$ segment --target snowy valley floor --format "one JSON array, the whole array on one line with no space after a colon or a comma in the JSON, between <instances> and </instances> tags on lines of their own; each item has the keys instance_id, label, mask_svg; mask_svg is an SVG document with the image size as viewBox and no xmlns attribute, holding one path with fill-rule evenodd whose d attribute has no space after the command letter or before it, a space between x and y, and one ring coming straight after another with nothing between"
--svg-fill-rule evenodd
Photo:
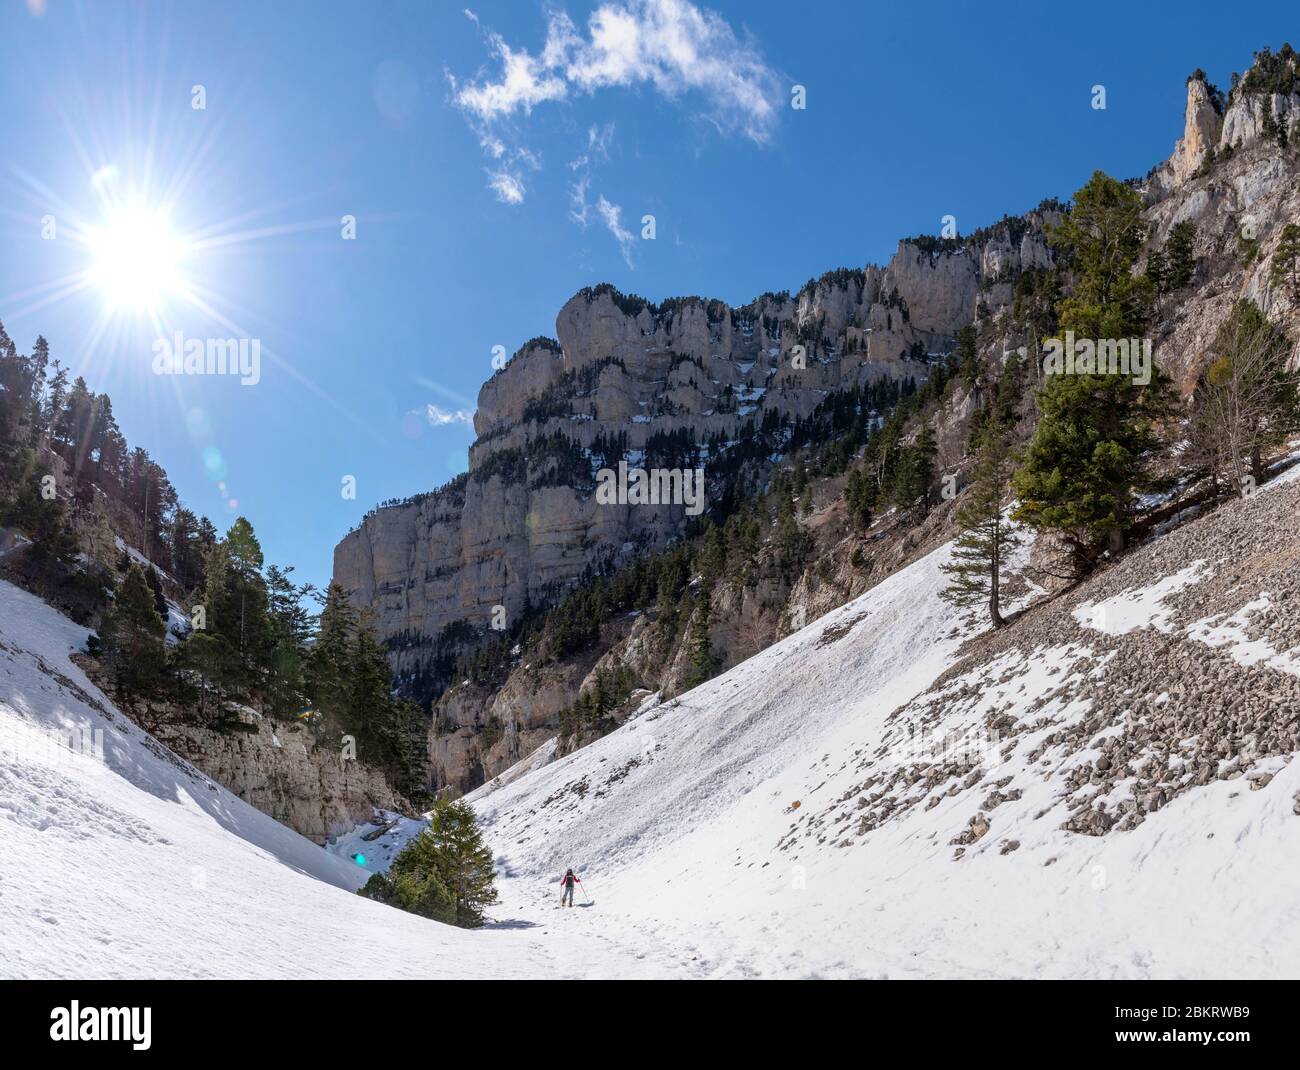
<instances>
[{"instance_id":1,"label":"snowy valley floor","mask_svg":"<svg viewBox=\"0 0 1300 1070\"><path fill-rule=\"evenodd\" d=\"M641 714L591 747L471 795L500 868L502 901L487 931L457 932L353 896L366 873L346 858L352 839L325 852L230 796L123 719L67 658L86 634L27 594L0 586L0 831L8 862L0 885L0 976L789 977L1300 977L1300 803L1300 612L1300 542L1294 536L1300 481L1290 481L1171 533L1066 597L1031 609L1005 633L976 639L939 598L946 547L719 678ZM104 728L104 761L50 746L51 730ZM560 912L558 876L572 865L595 903Z\"/></svg>"}]
</instances>

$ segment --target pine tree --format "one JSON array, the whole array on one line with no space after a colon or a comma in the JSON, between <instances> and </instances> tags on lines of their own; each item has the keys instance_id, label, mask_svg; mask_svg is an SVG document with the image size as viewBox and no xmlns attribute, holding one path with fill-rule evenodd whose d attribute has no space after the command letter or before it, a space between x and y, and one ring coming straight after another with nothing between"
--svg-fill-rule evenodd
<instances>
[{"instance_id":1,"label":"pine tree","mask_svg":"<svg viewBox=\"0 0 1300 1070\"><path fill-rule=\"evenodd\" d=\"M1006 431L993 424L986 432L977 454L972 483L956 516L960 532L956 539L951 563L941 566L951 579L941 596L959 608L987 604L993 628L1000 628L1004 622L1000 609L1001 578L1008 554L1019 542L1018 536L1003 514L1010 500L1010 485L1014 464Z\"/></svg>"},{"instance_id":2,"label":"pine tree","mask_svg":"<svg viewBox=\"0 0 1300 1070\"><path fill-rule=\"evenodd\" d=\"M47 598L53 597L76 570L79 544L65 505L56 497L46 499L41 481L49 474L29 456L26 471L20 480L17 494L0 509L0 523L22 529L31 541L24 551L16 568L25 586Z\"/></svg>"},{"instance_id":3,"label":"pine tree","mask_svg":"<svg viewBox=\"0 0 1300 1070\"><path fill-rule=\"evenodd\" d=\"M112 607L106 611L99 632L99 649L104 664L121 690L128 695L151 694L161 680L166 660L165 638L166 628L154 607L154 598L144 572L134 563L127 571L117 589Z\"/></svg>"},{"instance_id":4,"label":"pine tree","mask_svg":"<svg viewBox=\"0 0 1300 1070\"><path fill-rule=\"evenodd\" d=\"M1147 321L1154 292L1152 282L1143 275L1134 275L1132 268L1147 238L1141 196L1130 187L1097 170L1087 184L1075 193L1073 207L1063 223L1048 236L1061 259L1077 276L1073 294L1058 304L1059 328L1074 331L1078 337L1097 339L1120 339L1139 334Z\"/></svg>"},{"instance_id":5,"label":"pine tree","mask_svg":"<svg viewBox=\"0 0 1300 1070\"><path fill-rule=\"evenodd\" d=\"M1167 413L1167 382L1154 367L1151 384L1143 386L1120 374L1051 374L1037 396L1041 417L1012 485L1021 502L1014 518L1036 528L1051 530L1062 539L1069 559L1065 578L1077 579L1091 569L1104 551L1120 552L1135 516L1137 494L1158 486L1150 467L1159 446L1151 421ZM1151 281L1132 272L1146 235L1138 192L1098 171L1077 194L1068 221L1051 234L1052 243L1078 276L1074 293L1058 305L1060 328L1088 339L1119 339L1141 334L1150 313Z\"/></svg>"},{"instance_id":6,"label":"pine tree","mask_svg":"<svg viewBox=\"0 0 1300 1070\"><path fill-rule=\"evenodd\" d=\"M1163 296L1167 291L1169 271L1168 264L1168 258L1163 250L1152 250L1148 256L1146 271L1146 277L1150 280L1156 296Z\"/></svg>"},{"instance_id":7,"label":"pine tree","mask_svg":"<svg viewBox=\"0 0 1300 1070\"><path fill-rule=\"evenodd\" d=\"M699 567L706 580L711 581L721 576L725 572L727 561L727 533L722 525L710 523L705 535L699 557Z\"/></svg>"},{"instance_id":8,"label":"pine tree","mask_svg":"<svg viewBox=\"0 0 1300 1070\"><path fill-rule=\"evenodd\" d=\"M1092 568L1105 550L1121 551L1135 515L1137 494L1159 486L1149 468L1159 446L1151 427L1155 398L1134 389L1129 379L1118 375L1051 375L1038 400L1043 414L1012 483L1021 503L1013 516L1032 527L1052 530L1062 538L1071 562L1066 578L1077 579Z\"/></svg>"},{"instance_id":9,"label":"pine tree","mask_svg":"<svg viewBox=\"0 0 1300 1070\"><path fill-rule=\"evenodd\" d=\"M363 895L438 921L467 928L480 927L485 919L484 909L498 901L491 853L484 844L472 809L462 801L439 800L433 807L430 826L409 842L393 861L387 875L375 874L361 891Z\"/></svg>"},{"instance_id":10,"label":"pine tree","mask_svg":"<svg viewBox=\"0 0 1300 1070\"><path fill-rule=\"evenodd\" d=\"M237 668L237 655L225 638L207 631L194 631L185 639L178 651L176 661L180 668L197 675L199 684L198 695L198 705L200 717L208 713L208 695L213 694L216 714L221 712L228 682L235 677Z\"/></svg>"},{"instance_id":11,"label":"pine tree","mask_svg":"<svg viewBox=\"0 0 1300 1070\"><path fill-rule=\"evenodd\" d=\"M690 624L687 641L690 660L689 670L685 683L687 688L695 687L716 675L720 667L720 660L713 649L709 634L709 627L712 617L711 596L708 590L702 590L698 596L697 607Z\"/></svg>"},{"instance_id":12,"label":"pine tree","mask_svg":"<svg viewBox=\"0 0 1300 1070\"><path fill-rule=\"evenodd\" d=\"M800 526L797 520L789 483L783 479L775 490L777 502L775 541L780 568L788 576L801 566L811 547L812 539Z\"/></svg>"},{"instance_id":13,"label":"pine tree","mask_svg":"<svg viewBox=\"0 0 1300 1070\"><path fill-rule=\"evenodd\" d=\"M258 684L269 662L270 632L266 584L261 572L262 554L249 522L241 517L232 526L226 537L209 548L204 558L204 584L201 601L206 611L208 628L226 641L236 658L231 678L222 682L225 687L247 690Z\"/></svg>"},{"instance_id":14,"label":"pine tree","mask_svg":"<svg viewBox=\"0 0 1300 1070\"><path fill-rule=\"evenodd\" d=\"M145 574L148 585L153 595L155 610L164 621L168 620L169 613L168 604L165 596L160 578L155 567L151 564Z\"/></svg>"},{"instance_id":15,"label":"pine tree","mask_svg":"<svg viewBox=\"0 0 1300 1070\"><path fill-rule=\"evenodd\" d=\"M363 620L355 630L345 675L348 681L344 730L357 738L359 755L378 764L391 760L388 716L392 702L390 668L368 622Z\"/></svg>"},{"instance_id":16,"label":"pine tree","mask_svg":"<svg viewBox=\"0 0 1300 1070\"><path fill-rule=\"evenodd\" d=\"M268 705L273 717L287 718L300 708L305 698L305 655L311 632L311 620L302 600L315 590L311 585L297 586L291 580L292 566L283 569L272 564L267 570L266 581L269 620L269 643L266 686Z\"/></svg>"},{"instance_id":17,"label":"pine tree","mask_svg":"<svg viewBox=\"0 0 1300 1070\"><path fill-rule=\"evenodd\" d=\"M958 329L956 337L957 347L956 347L958 374L969 384L973 385L979 381L983 373L983 366L978 353L977 331L974 326L968 324Z\"/></svg>"},{"instance_id":18,"label":"pine tree","mask_svg":"<svg viewBox=\"0 0 1300 1070\"><path fill-rule=\"evenodd\" d=\"M923 513L928 510L931 485L934 479L934 460L936 449L933 433L928 425L922 426L914 442L902 449L894 479L894 500L900 509L910 509L919 505Z\"/></svg>"},{"instance_id":19,"label":"pine tree","mask_svg":"<svg viewBox=\"0 0 1300 1070\"><path fill-rule=\"evenodd\" d=\"M1271 260L1271 280L1273 285L1283 288L1293 304L1300 305L1300 226L1295 223L1288 223L1283 228L1278 245Z\"/></svg>"},{"instance_id":20,"label":"pine tree","mask_svg":"<svg viewBox=\"0 0 1300 1070\"><path fill-rule=\"evenodd\" d=\"M1195 272L1195 262L1194 245L1197 229L1195 224L1188 219L1175 225L1171 230L1166 247L1167 267L1165 280L1169 291L1177 291L1190 283Z\"/></svg>"},{"instance_id":21,"label":"pine tree","mask_svg":"<svg viewBox=\"0 0 1300 1070\"><path fill-rule=\"evenodd\" d=\"M846 507L850 519L859 530L864 531L870 528L873 518L872 508L874 500L874 493L869 474L862 468L855 468L849 472L845 492Z\"/></svg>"}]
</instances>

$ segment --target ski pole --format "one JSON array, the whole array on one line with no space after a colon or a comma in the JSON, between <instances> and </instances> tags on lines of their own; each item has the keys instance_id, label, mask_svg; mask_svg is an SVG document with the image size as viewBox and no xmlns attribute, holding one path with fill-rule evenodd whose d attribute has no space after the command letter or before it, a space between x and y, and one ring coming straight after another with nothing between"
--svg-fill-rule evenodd
<instances>
[{"instance_id":1,"label":"ski pole","mask_svg":"<svg viewBox=\"0 0 1300 1070\"><path fill-rule=\"evenodd\" d=\"M589 903L591 902L590 898L585 890L585 886L580 880L578 885L582 888L585 900Z\"/></svg>"}]
</instances>

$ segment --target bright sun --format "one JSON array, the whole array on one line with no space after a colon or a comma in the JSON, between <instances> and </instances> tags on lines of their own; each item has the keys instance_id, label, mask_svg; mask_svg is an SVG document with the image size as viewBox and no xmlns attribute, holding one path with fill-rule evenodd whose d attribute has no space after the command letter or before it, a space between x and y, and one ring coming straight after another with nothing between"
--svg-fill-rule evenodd
<instances>
[{"instance_id":1,"label":"bright sun","mask_svg":"<svg viewBox=\"0 0 1300 1070\"><path fill-rule=\"evenodd\" d=\"M85 238L92 257L90 279L101 291L112 308L124 311L146 312L157 311L167 296L181 292L184 288L180 270L186 251L185 244L172 232L166 214L137 208L111 216L103 226L89 229Z\"/></svg>"}]
</instances>

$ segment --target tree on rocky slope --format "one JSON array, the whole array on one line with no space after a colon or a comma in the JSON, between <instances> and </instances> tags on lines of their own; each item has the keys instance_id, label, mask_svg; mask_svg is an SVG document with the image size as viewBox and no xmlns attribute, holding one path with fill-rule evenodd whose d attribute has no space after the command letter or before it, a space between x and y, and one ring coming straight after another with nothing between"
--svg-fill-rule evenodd
<instances>
[{"instance_id":1,"label":"tree on rocky slope","mask_svg":"<svg viewBox=\"0 0 1300 1070\"><path fill-rule=\"evenodd\" d=\"M1061 330L1073 330L1079 337L1120 339L1141 333L1149 318L1154 286L1146 276L1134 274L1133 269L1147 236L1141 197L1135 190L1098 170L1075 195L1073 206L1066 219L1049 233L1049 240L1075 279L1074 291L1057 305Z\"/></svg>"},{"instance_id":2,"label":"tree on rocky slope","mask_svg":"<svg viewBox=\"0 0 1300 1070\"><path fill-rule=\"evenodd\" d=\"M1271 278L1273 285L1283 289L1293 304L1300 305L1300 226L1295 223L1287 223L1283 229L1280 240L1271 260Z\"/></svg>"},{"instance_id":3,"label":"tree on rocky slope","mask_svg":"<svg viewBox=\"0 0 1300 1070\"><path fill-rule=\"evenodd\" d=\"M144 573L138 565L132 564L127 570L118 587L112 607L106 611L100 627L98 645L91 650L98 654L119 688L128 695L150 694L156 689L162 677L166 660L165 638L166 626L154 608L154 597Z\"/></svg>"},{"instance_id":4,"label":"tree on rocky slope","mask_svg":"<svg viewBox=\"0 0 1300 1070\"><path fill-rule=\"evenodd\" d=\"M1137 512L1137 496L1161 486L1151 467L1161 445L1151 426L1154 414L1143 395L1132 390L1127 380L1117 375L1061 375L1049 377L1049 386L1040 393L1041 419L1025 452L1024 462L1013 477L1013 487L1021 502L1013 518L1057 535L1062 541L1069 561L1062 578L1077 579L1091 570L1107 550L1114 554L1123 549Z\"/></svg>"},{"instance_id":5,"label":"tree on rocky slope","mask_svg":"<svg viewBox=\"0 0 1300 1070\"><path fill-rule=\"evenodd\" d=\"M874 489L869 475L864 468L858 467L851 470L848 474L845 491L846 509L851 520L858 529L865 531L870 528L873 518Z\"/></svg>"},{"instance_id":6,"label":"tree on rocky slope","mask_svg":"<svg viewBox=\"0 0 1300 1070\"><path fill-rule=\"evenodd\" d=\"M901 510L920 506L922 513L928 509L930 498L930 489L934 479L934 460L936 449L934 435L928 424L923 424L914 441L901 449L894 479L894 500Z\"/></svg>"},{"instance_id":7,"label":"tree on rocky slope","mask_svg":"<svg viewBox=\"0 0 1300 1070\"><path fill-rule=\"evenodd\" d=\"M1164 278L1165 288L1171 292L1179 290L1191 282L1195 272L1195 262L1194 245L1197 227L1191 220L1185 220L1172 227L1165 249L1165 271Z\"/></svg>"},{"instance_id":8,"label":"tree on rocky slope","mask_svg":"<svg viewBox=\"0 0 1300 1070\"><path fill-rule=\"evenodd\" d=\"M1198 379L1192 403L1190 434L1194 455L1201 457L1214 483L1225 469L1235 488L1245 493L1263 479L1263 453L1268 447L1278 445L1300 426L1300 414L1297 410L1297 376L1286 369L1292 348L1287 334L1269 320L1251 300L1240 300L1217 332L1211 348L1211 362Z\"/></svg>"},{"instance_id":9,"label":"tree on rocky slope","mask_svg":"<svg viewBox=\"0 0 1300 1070\"><path fill-rule=\"evenodd\" d=\"M1050 530L1062 540L1068 561L1063 578L1076 579L1087 573L1106 551L1120 552L1136 515L1138 494L1157 488L1151 465L1160 447L1152 422L1168 412L1168 383L1153 366L1149 383L1140 383L1135 376L1095 370L1047 375L1038 399L1041 417L1012 484L1021 502L1014 518L1036 528ZM1051 240L1075 277L1074 291L1058 305L1060 329L1095 342L1141 335L1150 316L1152 281L1133 270L1147 233L1138 192L1098 171L1078 193L1068 221L1052 232Z\"/></svg>"},{"instance_id":10,"label":"tree on rocky slope","mask_svg":"<svg viewBox=\"0 0 1300 1070\"><path fill-rule=\"evenodd\" d=\"M1020 541L1004 513L1009 501L1014 462L1007 432L995 423L986 430L977 453L972 484L956 516L960 531L954 542L952 561L940 567L951 578L941 597L961 609L986 603L993 628L1005 624L1000 609L1001 578L1008 554Z\"/></svg>"},{"instance_id":11,"label":"tree on rocky slope","mask_svg":"<svg viewBox=\"0 0 1300 1070\"><path fill-rule=\"evenodd\" d=\"M696 608L691 620L687 639L690 658L690 668L685 682L687 688L695 687L716 675L720 667L719 658L713 649L708 630L712 617L711 597L708 590L704 590L698 595Z\"/></svg>"}]
</instances>

